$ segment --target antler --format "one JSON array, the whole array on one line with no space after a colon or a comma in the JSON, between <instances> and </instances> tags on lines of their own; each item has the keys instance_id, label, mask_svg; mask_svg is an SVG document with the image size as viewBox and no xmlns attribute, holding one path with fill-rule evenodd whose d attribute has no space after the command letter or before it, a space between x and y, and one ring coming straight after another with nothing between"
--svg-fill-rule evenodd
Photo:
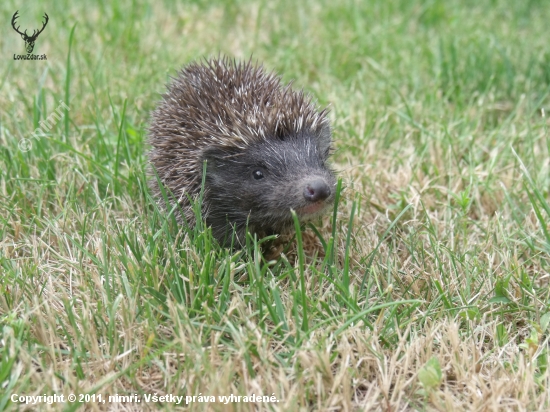
<instances>
[{"instance_id":1,"label":"antler","mask_svg":"<svg viewBox=\"0 0 550 412\"><path fill-rule=\"evenodd\" d=\"M15 26L16 20L18 17L18 9L13 16L12 19L12 26L16 32L23 36L27 36L26 33L26 29L24 33L20 32L19 29L20 26L19 26L16 28Z\"/></svg>"},{"instance_id":2,"label":"antler","mask_svg":"<svg viewBox=\"0 0 550 412\"><path fill-rule=\"evenodd\" d=\"M36 30L33 30L33 34L30 38L34 40L35 39L37 38L39 34L43 31L47 24L49 20L47 13L44 13L45 21L43 24L43 26L37 33Z\"/></svg>"}]
</instances>

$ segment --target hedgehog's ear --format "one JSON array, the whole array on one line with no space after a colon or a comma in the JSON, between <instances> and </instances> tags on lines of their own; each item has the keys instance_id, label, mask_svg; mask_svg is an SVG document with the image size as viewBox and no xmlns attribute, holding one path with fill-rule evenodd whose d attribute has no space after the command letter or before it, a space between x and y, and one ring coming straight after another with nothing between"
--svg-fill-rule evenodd
<instances>
[{"instance_id":1,"label":"hedgehog's ear","mask_svg":"<svg viewBox=\"0 0 550 412\"><path fill-rule=\"evenodd\" d=\"M207 162L207 169L214 167L218 164L221 159L223 154L221 149L217 148L209 147L211 148L207 148L202 151L202 159Z\"/></svg>"},{"instance_id":2,"label":"hedgehog's ear","mask_svg":"<svg viewBox=\"0 0 550 412\"><path fill-rule=\"evenodd\" d=\"M202 154L202 160L207 162L207 170L211 170L211 168L221 166L226 158L232 154L232 153L227 150L222 149L214 147L203 149Z\"/></svg>"},{"instance_id":3,"label":"hedgehog's ear","mask_svg":"<svg viewBox=\"0 0 550 412\"><path fill-rule=\"evenodd\" d=\"M332 140L331 135L331 128L329 122L324 122L321 127L318 133L318 137L319 147L320 153L326 158L329 156L331 147Z\"/></svg>"}]
</instances>

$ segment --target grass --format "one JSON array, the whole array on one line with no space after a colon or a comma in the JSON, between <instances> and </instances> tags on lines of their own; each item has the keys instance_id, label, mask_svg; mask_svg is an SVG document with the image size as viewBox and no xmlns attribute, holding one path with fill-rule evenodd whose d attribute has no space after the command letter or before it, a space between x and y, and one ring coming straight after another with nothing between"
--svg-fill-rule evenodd
<instances>
[{"instance_id":1,"label":"grass","mask_svg":"<svg viewBox=\"0 0 550 412\"><path fill-rule=\"evenodd\" d=\"M547 39L550 11L544 1L429 1L198 1L179 3L46 1L31 6L9 0L0 5L4 31L0 39L0 373L0 410L141 410L145 409L236 410L371 410L542 411L550 409L549 387L550 141L549 135L550 49ZM231 252L216 245L207 227L179 228L172 217L158 210L147 189L145 131L149 114L170 75L188 61L222 52L246 60L250 55L312 93L322 105L330 104L337 151L332 161L344 183L337 209L314 228L322 240L312 243L312 228L294 243L293 250L275 263L262 260L259 240L251 239L243 252ZM47 53L47 61L13 61L12 54L24 54L24 43L7 23L18 9L20 27L37 28L44 11L51 20L37 40L34 53ZM63 395L102 395L104 402L21 405L12 396ZM31 134L63 101L69 108L44 136L31 139ZM273 396L278 402L219 402L218 396ZM144 400L154 394L196 397L180 405ZM139 396L142 403L108 401L114 394ZM30 151L21 150L21 138L31 141Z\"/></svg>"}]
</instances>

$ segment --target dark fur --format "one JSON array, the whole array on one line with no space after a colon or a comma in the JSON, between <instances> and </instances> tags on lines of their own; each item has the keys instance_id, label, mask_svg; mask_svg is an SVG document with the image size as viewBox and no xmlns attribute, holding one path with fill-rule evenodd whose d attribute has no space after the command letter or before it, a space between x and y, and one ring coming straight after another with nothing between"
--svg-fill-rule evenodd
<instances>
[{"instance_id":1,"label":"dark fur","mask_svg":"<svg viewBox=\"0 0 550 412\"><path fill-rule=\"evenodd\" d=\"M156 173L164 186L178 203L184 215L179 217L193 223L194 218L187 195L194 199L200 191L202 178L203 162L207 161L206 183L202 211L216 238L226 245L231 243L234 228L237 244L244 241L247 222L249 231L261 236L289 232L293 226L290 210L296 210L301 220L308 220L318 215L332 203L334 198L335 176L326 163L331 151L331 135L326 110L320 111L302 91L293 91L289 85L282 85L279 77L250 62L240 64L226 58L191 64L183 69L168 87L168 91L153 114L149 132L151 173ZM314 213L301 213L301 209L313 204L304 197L304 188L309 182L320 179L330 188L328 197L317 203L321 209ZM150 180L153 192L162 204L162 195L155 176ZM262 171L264 177L258 181L254 178L253 171Z\"/></svg>"}]
</instances>

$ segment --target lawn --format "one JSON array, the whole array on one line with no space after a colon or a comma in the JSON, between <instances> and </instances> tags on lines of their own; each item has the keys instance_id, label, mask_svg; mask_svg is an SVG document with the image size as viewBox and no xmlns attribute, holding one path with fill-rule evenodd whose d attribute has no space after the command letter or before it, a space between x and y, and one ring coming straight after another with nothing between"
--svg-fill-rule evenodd
<instances>
[{"instance_id":1,"label":"lawn","mask_svg":"<svg viewBox=\"0 0 550 412\"><path fill-rule=\"evenodd\" d=\"M550 79L549 6L542 0L201 1L180 2L112 1L43 1L32 4L8 0L0 4L0 331L0 410L130 410L419 411L550 411L549 331L550 317ZM147 124L166 82L187 62L221 54L248 60L251 56L329 108L335 146L332 164L342 182L335 210L312 226L303 227L280 258L268 261L261 251L262 240L251 238L242 251L220 248L206 226L179 227L172 216L158 208L147 187ZM42 60L21 60L26 44L10 23L18 9L20 31L40 29L46 12L50 20L35 41L33 54L48 56Z\"/></svg>"}]
</instances>

